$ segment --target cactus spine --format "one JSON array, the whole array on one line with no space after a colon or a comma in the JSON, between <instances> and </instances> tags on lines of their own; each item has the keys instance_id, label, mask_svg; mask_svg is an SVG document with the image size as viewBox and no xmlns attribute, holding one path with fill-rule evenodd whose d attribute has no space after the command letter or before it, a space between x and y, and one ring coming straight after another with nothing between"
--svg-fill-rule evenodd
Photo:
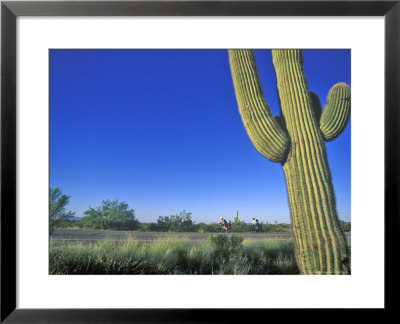
<instances>
[{"instance_id":1,"label":"cactus spine","mask_svg":"<svg viewBox=\"0 0 400 324\"><path fill-rule=\"evenodd\" d=\"M336 138L346 126L350 113L350 89L345 83L338 83L329 92L326 105L322 113L317 95L309 92L303 69L303 59L301 50L273 50L272 55L277 81L282 117L273 117L264 98L258 76L254 57L251 50L228 50L233 83L240 113L244 126L255 148L268 159L282 164L285 175L295 242L295 252L298 265L302 274L346 274L350 272L348 248L344 234L339 224L330 171L327 160L324 141Z\"/></svg>"}]
</instances>

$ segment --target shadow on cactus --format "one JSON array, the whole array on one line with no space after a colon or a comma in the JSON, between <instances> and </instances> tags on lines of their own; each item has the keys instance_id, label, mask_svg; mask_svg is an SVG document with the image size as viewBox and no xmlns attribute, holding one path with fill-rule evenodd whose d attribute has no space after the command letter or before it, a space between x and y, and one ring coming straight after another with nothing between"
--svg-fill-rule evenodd
<instances>
[{"instance_id":1,"label":"shadow on cactus","mask_svg":"<svg viewBox=\"0 0 400 324\"><path fill-rule=\"evenodd\" d=\"M344 83L339 83L333 86L328 94L324 110L322 110L318 96L309 91L303 68L302 50L272 50L273 63L277 79L281 116L272 116L261 87L252 50L228 50L232 77L239 110L246 131L256 149L270 161L280 163L284 169L294 237L296 261L302 274L350 274L349 249L337 215L335 197L324 142L332 140L339 136L346 126L350 116L350 87Z\"/></svg>"}]
</instances>

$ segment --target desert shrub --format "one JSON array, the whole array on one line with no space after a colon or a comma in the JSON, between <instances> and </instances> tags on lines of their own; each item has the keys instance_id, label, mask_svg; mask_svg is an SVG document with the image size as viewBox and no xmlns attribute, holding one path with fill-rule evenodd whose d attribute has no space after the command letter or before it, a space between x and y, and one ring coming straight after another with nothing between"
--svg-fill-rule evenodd
<instances>
[{"instance_id":1,"label":"desert shrub","mask_svg":"<svg viewBox=\"0 0 400 324\"><path fill-rule=\"evenodd\" d=\"M195 225L194 226L195 232L203 233L207 232L207 229L208 225L206 223L202 222L199 223Z\"/></svg>"},{"instance_id":2,"label":"desert shrub","mask_svg":"<svg viewBox=\"0 0 400 324\"><path fill-rule=\"evenodd\" d=\"M243 237L233 235L230 237L226 235L212 235L208 237L213 250L214 259L218 262L227 262L231 258L237 256L241 254L243 248L242 244L243 240Z\"/></svg>"},{"instance_id":3,"label":"desert shrub","mask_svg":"<svg viewBox=\"0 0 400 324\"><path fill-rule=\"evenodd\" d=\"M252 226L243 221L238 219L239 218L235 218L235 220L231 225L231 231L234 232L238 233L241 232L249 232Z\"/></svg>"},{"instance_id":4,"label":"desert shrub","mask_svg":"<svg viewBox=\"0 0 400 324\"><path fill-rule=\"evenodd\" d=\"M218 223L213 223L215 222L208 224L207 223L206 230L205 232L210 233L215 233L219 231L219 227L220 228Z\"/></svg>"},{"instance_id":5,"label":"desert shrub","mask_svg":"<svg viewBox=\"0 0 400 324\"><path fill-rule=\"evenodd\" d=\"M244 245L244 252L252 266L251 270L249 274L267 273L270 274L299 274L299 270L294 256L294 241L262 240L259 241L247 241Z\"/></svg>"},{"instance_id":6,"label":"desert shrub","mask_svg":"<svg viewBox=\"0 0 400 324\"><path fill-rule=\"evenodd\" d=\"M153 223L140 223L138 226L138 231L149 232L153 232L158 231L158 227L157 224Z\"/></svg>"},{"instance_id":7,"label":"desert shrub","mask_svg":"<svg viewBox=\"0 0 400 324\"><path fill-rule=\"evenodd\" d=\"M184 210L178 214L169 216L159 216L157 223L157 227L158 231L167 232L193 232L194 228L191 213Z\"/></svg>"},{"instance_id":8,"label":"desert shrub","mask_svg":"<svg viewBox=\"0 0 400 324\"><path fill-rule=\"evenodd\" d=\"M291 232L292 230L292 228L290 224L271 224L267 222L265 223L261 223L262 225L262 232Z\"/></svg>"},{"instance_id":9,"label":"desert shrub","mask_svg":"<svg viewBox=\"0 0 400 324\"><path fill-rule=\"evenodd\" d=\"M237 256L230 258L228 262L223 262L219 265L218 270L216 274L223 275L242 275L251 274L252 270L252 265L248 260L246 256Z\"/></svg>"}]
</instances>

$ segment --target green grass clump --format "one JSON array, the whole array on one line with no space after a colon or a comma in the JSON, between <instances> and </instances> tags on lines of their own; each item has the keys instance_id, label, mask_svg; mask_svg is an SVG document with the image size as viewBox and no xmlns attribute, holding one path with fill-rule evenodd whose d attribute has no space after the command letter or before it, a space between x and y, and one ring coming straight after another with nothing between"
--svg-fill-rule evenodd
<instances>
[{"instance_id":1,"label":"green grass clump","mask_svg":"<svg viewBox=\"0 0 400 324\"><path fill-rule=\"evenodd\" d=\"M246 241L244 247L244 253L248 256L249 262L253 265L250 274L266 273L271 274L295 274L299 273L298 267L297 267L293 251L294 249L294 245L292 241L261 240L259 241Z\"/></svg>"},{"instance_id":2,"label":"green grass clump","mask_svg":"<svg viewBox=\"0 0 400 324\"><path fill-rule=\"evenodd\" d=\"M294 257L294 247L293 242L283 242L267 240L261 241L245 241L239 236L222 235L211 235L208 241L192 242L187 239L172 236L149 242L140 242L129 237L121 241L113 241L107 240L91 243L60 241L50 240L49 274L241 274L299 274Z\"/></svg>"}]
</instances>

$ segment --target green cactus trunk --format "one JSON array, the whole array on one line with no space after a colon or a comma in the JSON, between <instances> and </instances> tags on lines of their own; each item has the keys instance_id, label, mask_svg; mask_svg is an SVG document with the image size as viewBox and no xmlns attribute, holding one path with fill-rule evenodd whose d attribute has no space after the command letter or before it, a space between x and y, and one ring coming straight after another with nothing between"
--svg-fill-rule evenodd
<instances>
[{"instance_id":1,"label":"green cactus trunk","mask_svg":"<svg viewBox=\"0 0 400 324\"><path fill-rule=\"evenodd\" d=\"M302 54L300 50L272 50L272 56L275 70L283 120L272 116L262 93L253 55L250 50L230 50L229 55L236 96L244 125L255 147L266 157L272 161L281 163L285 174L295 243L296 260L302 274L349 274L349 256L345 236L339 224L330 172L327 159L324 140L330 140L337 136L344 128L350 112L350 93L346 84L336 85L328 97L327 105L320 119L336 127L324 127L330 131L326 137L318 119L320 108L309 91L303 70ZM334 108L329 108L329 102L336 103ZM338 113L332 113L333 109L341 111ZM331 117L327 118L325 112Z\"/></svg>"}]
</instances>

